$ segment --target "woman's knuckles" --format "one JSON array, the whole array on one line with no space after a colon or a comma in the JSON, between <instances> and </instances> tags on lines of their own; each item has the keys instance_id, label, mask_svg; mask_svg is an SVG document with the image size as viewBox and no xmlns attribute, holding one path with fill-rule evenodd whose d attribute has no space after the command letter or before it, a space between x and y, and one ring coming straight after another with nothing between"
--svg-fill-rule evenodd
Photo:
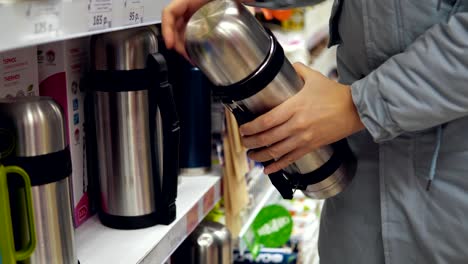
<instances>
[{"instance_id":1,"label":"woman's knuckles","mask_svg":"<svg viewBox=\"0 0 468 264\"><path fill-rule=\"evenodd\" d=\"M256 147L261 147L266 146L272 143L270 141L271 139L269 138L271 137L266 134L262 134L258 136L257 135L256 140L255 139L252 143L252 145L256 145Z\"/></svg>"},{"instance_id":2,"label":"woman's knuckles","mask_svg":"<svg viewBox=\"0 0 468 264\"><path fill-rule=\"evenodd\" d=\"M295 118L295 122L294 129L295 127L295 132L305 131L309 127L310 117L311 116L302 115L304 114L300 114Z\"/></svg>"},{"instance_id":3,"label":"woman's knuckles","mask_svg":"<svg viewBox=\"0 0 468 264\"><path fill-rule=\"evenodd\" d=\"M283 155L285 154L279 148L279 147L274 146L266 149L266 151L268 154L269 159L275 159L279 158Z\"/></svg>"}]
</instances>

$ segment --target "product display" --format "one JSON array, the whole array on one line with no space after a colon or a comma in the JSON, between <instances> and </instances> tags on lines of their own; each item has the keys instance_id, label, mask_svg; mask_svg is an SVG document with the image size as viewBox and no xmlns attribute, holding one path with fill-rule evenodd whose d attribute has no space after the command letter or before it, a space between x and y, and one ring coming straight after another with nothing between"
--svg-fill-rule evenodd
<instances>
[{"instance_id":1,"label":"product display","mask_svg":"<svg viewBox=\"0 0 468 264\"><path fill-rule=\"evenodd\" d=\"M223 140L223 135L225 128L225 109L221 101L216 98L211 97L211 131L212 139L211 146L212 164L217 165L224 166L223 148L222 144Z\"/></svg>"},{"instance_id":2,"label":"product display","mask_svg":"<svg viewBox=\"0 0 468 264\"><path fill-rule=\"evenodd\" d=\"M33 254L25 263L34 264L67 263L73 264L77 262L75 246L69 183L71 172L71 164L70 151L66 141L64 115L59 105L49 97L23 97L19 98L5 99L0 101L0 130L12 135L13 142L8 145L14 146L13 152L1 161L6 165L16 165L21 167L28 173L31 180L32 192L32 200L37 238L37 246ZM30 243L29 226L25 218L28 206L23 194L25 189L20 185L12 183L10 198L13 222L15 232L19 237L18 245L22 246Z\"/></svg>"},{"instance_id":3,"label":"product display","mask_svg":"<svg viewBox=\"0 0 468 264\"><path fill-rule=\"evenodd\" d=\"M188 22L185 39L187 52L193 63L197 65L217 87L212 90L215 95L221 97L225 105L236 117L239 124L245 123L266 112L298 92L303 87L303 82L285 56L281 47L272 34L265 30L257 20L241 5L234 1L216 0L206 4L194 14ZM300 189L304 191L311 197L319 199L329 198L341 192L351 181L352 174L347 174L346 161L350 155L345 141L340 141L330 146L325 146L307 154L283 170L269 175L273 184L280 192L284 198L291 199L295 190Z\"/></svg>"},{"instance_id":4,"label":"product display","mask_svg":"<svg viewBox=\"0 0 468 264\"><path fill-rule=\"evenodd\" d=\"M79 226L92 215L90 200L90 196L88 192L88 180L86 162L86 146L84 124L85 126L84 107L84 94L79 90L81 80L87 70L89 41L86 37L80 39L70 40L48 44L38 46L39 80L39 92L41 96L49 96L59 103L63 110L65 116L67 140L71 154L73 171L71 180L72 186L72 194L74 210L74 219L75 227Z\"/></svg>"},{"instance_id":5,"label":"product display","mask_svg":"<svg viewBox=\"0 0 468 264\"><path fill-rule=\"evenodd\" d=\"M285 248L276 248L272 249L268 248L263 248L260 252L256 259L254 258L251 253L247 252L243 254L236 250L234 252L234 264L297 264L297 252L292 251L291 249Z\"/></svg>"},{"instance_id":6,"label":"product display","mask_svg":"<svg viewBox=\"0 0 468 264\"><path fill-rule=\"evenodd\" d=\"M2 238L0 241L0 263L14 263L28 259L32 254L36 246L36 237L34 220L31 197L31 185L28 174L22 169L16 166L9 166L5 167L0 164L0 237ZM10 175L14 177L20 177L24 185L24 192L27 210L27 219L29 230L29 240L26 246L18 250L15 249L15 240L13 226L10 215L11 215L9 193L8 188L7 175Z\"/></svg>"},{"instance_id":7,"label":"product display","mask_svg":"<svg viewBox=\"0 0 468 264\"><path fill-rule=\"evenodd\" d=\"M199 175L206 174L211 167L211 85L209 81L198 68L192 67L188 71L187 78L181 87L180 121L181 131L181 139L180 160L181 174L186 175Z\"/></svg>"},{"instance_id":8,"label":"product display","mask_svg":"<svg viewBox=\"0 0 468 264\"><path fill-rule=\"evenodd\" d=\"M293 222L293 232L289 244L289 246L297 251L298 263L311 264L319 264L318 247L318 237L320 221L320 215L323 204L323 201L308 198L299 193L293 200L282 200L278 201L278 204L286 208L292 216Z\"/></svg>"},{"instance_id":9,"label":"product display","mask_svg":"<svg viewBox=\"0 0 468 264\"><path fill-rule=\"evenodd\" d=\"M37 50L35 46L28 48L24 48L0 53L1 60L0 69L0 98L6 98L39 95L38 84L38 74L36 54Z\"/></svg>"},{"instance_id":10,"label":"product display","mask_svg":"<svg viewBox=\"0 0 468 264\"><path fill-rule=\"evenodd\" d=\"M303 82L290 63L300 62L332 79L337 79L336 48L327 49L328 26L334 0L210 0L183 25L188 22L183 39L187 53L183 55L175 49L168 49L162 36L162 10L173 0L155 1L24 1L0 0L0 17L6 30L0 45L0 264L104 264L108 263L227 264L265 263L296 264L319 264L318 237L322 200L342 192L352 179L348 173L348 150L345 142L339 142L310 153L279 173L265 175L262 170L273 161L261 163L249 159L238 127L270 110L300 91Z\"/></svg>"},{"instance_id":11,"label":"product display","mask_svg":"<svg viewBox=\"0 0 468 264\"><path fill-rule=\"evenodd\" d=\"M251 223L247 232L241 239L247 243L247 250L241 246L234 251L234 263L284 263L315 264L319 263L318 249L317 245L320 220L320 214L323 203L322 200L313 199L306 197L303 193L298 193L293 199L289 200L281 199L275 196L268 196L269 202L255 215L255 220ZM292 223L292 232L290 237L280 230L285 230L286 223ZM291 221L283 221L286 219L284 213L291 216ZM284 211L282 217L278 210ZM275 243L280 243L275 246L271 245ZM287 242L279 242L281 240Z\"/></svg>"},{"instance_id":12,"label":"product display","mask_svg":"<svg viewBox=\"0 0 468 264\"><path fill-rule=\"evenodd\" d=\"M95 135L97 146L98 177L100 188L100 204L99 215L103 224L113 228L126 229L142 228L158 224L170 224L176 216L177 179L178 175L179 124L171 86L167 81L168 71L164 58L158 51L158 33L154 27L143 27L94 36L91 41L91 71L86 84L94 102Z\"/></svg>"},{"instance_id":13,"label":"product display","mask_svg":"<svg viewBox=\"0 0 468 264\"><path fill-rule=\"evenodd\" d=\"M224 176L223 180L224 194L224 204L226 212L226 224L233 235L237 236L239 233L242 225L241 218L241 214L242 212L248 204L249 200L247 189L246 176L250 170L246 149L242 146L237 123L233 115L229 111L225 110L226 122L226 131L223 137Z\"/></svg>"},{"instance_id":14,"label":"product display","mask_svg":"<svg viewBox=\"0 0 468 264\"><path fill-rule=\"evenodd\" d=\"M233 264L233 250L231 233L229 231L225 226L219 223L205 220L203 220L175 253L172 258L175 264L181 263L186 264Z\"/></svg>"}]
</instances>

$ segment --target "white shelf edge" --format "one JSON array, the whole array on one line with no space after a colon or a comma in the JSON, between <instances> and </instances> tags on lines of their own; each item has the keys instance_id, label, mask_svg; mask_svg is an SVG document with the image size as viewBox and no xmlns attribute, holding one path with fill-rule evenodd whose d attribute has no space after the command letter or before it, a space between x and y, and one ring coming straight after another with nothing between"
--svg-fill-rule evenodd
<instances>
[{"instance_id":1,"label":"white shelf edge","mask_svg":"<svg viewBox=\"0 0 468 264\"><path fill-rule=\"evenodd\" d=\"M5 5L0 5L0 30L4 37L0 39L0 52L23 48L53 42L89 36L114 31L150 25L160 24L163 9L171 0L139 0L144 18L141 23L137 23L131 24L125 20L129 9L123 5L124 1L118 0L110 0L112 3L112 11L108 14L112 20L112 26L108 28L95 29L90 27L89 17L96 13L90 13L87 7L91 0L76 0L72 1L68 0L47 0L43 1L19 2L13 4ZM41 33L34 32L36 23L44 23L54 28L53 31ZM46 11L50 9L54 11Z\"/></svg>"},{"instance_id":2,"label":"white shelf edge","mask_svg":"<svg viewBox=\"0 0 468 264\"><path fill-rule=\"evenodd\" d=\"M174 251L203 219L206 215L220 199L221 195L221 177L214 175L208 175L204 176L182 176L178 192L177 207L177 218L171 225L167 226L158 225L149 228L134 230L119 230L107 228L101 224L96 216L86 222L76 230L76 241L78 258L82 264L96 264L111 263L116 264L120 263L124 264L143 263L162 263L169 258Z\"/></svg>"},{"instance_id":3,"label":"white shelf edge","mask_svg":"<svg viewBox=\"0 0 468 264\"><path fill-rule=\"evenodd\" d=\"M279 200L281 197L279 193L274 186L270 183L267 188L263 193L263 195L259 202L255 206L251 211L250 209L249 215L245 222L244 222L242 227L237 238L237 243L238 249L240 254L243 255L247 247L243 239L243 237L248 231L253 222L261 209L268 205L272 204ZM259 173L258 177L269 177L263 174L262 168Z\"/></svg>"},{"instance_id":4,"label":"white shelf edge","mask_svg":"<svg viewBox=\"0 0 468 264\"><path fill-rule=\"evenodd\" d=\"M247 232L250 226L253 222L260 211L271 199L277 190L271 184L267 190L261 200L252 211L249 216L247 220L244 224L239 233L239 237L243 237Z\"/></svg>"}]
</instances>

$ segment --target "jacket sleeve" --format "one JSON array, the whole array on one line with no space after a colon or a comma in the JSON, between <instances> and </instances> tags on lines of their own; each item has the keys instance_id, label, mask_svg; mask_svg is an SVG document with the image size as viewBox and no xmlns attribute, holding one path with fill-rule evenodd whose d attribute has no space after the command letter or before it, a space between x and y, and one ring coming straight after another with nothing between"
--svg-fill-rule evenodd
<instances>
[{"instance_id":1,"label":"jacket sleeve","mask_svg":"<svg viewBox=\"0 0 468 264\"><path fill-rule=\"evenodd\" d=\"M436 25L432 27L421 36L403 52L392 57L364 78L352 84L352 96L362 121L377 143L389 140L403 133L419 131L433 127L468 115L468 13L457 13L446 23Z\"/></svg>"}]
</instances>

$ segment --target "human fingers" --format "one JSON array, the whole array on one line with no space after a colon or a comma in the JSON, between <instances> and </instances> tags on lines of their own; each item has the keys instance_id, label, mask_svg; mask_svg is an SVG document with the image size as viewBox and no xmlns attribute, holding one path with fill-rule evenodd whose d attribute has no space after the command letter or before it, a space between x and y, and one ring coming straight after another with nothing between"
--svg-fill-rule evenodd
<instances>
[{"instance_id":1,"label":"human fingers","mask_svg":"<svg viewBox=\"0 0 468 264\"><path fill-rule=\"evenodd\" d=\"M185 37L186 21L182 19L180 19L176 24L177 31L175 35L175 43L174 48L178 53L182 55L187 59L189 59L185 48Z\"/></svg>"},{"instance_id":2,"label":"human fingers","mask_svg":"<svg viewBox=\"0 0 468 264\"><path fill-rule=\"evenodd\" d=\"M241 126L240 129L240 133L244 136L248 136L263 132L282 124L288 120L293 116L294 112L294 108L289 106L290 104L287 99L285 102L274 108L268 112L258 117L254 120Z\"/></svg>"},{"instance_id":3,"label":"human fingers","mask_svg":"<svg viewBox=\"0 0 468 264\"><path fill-rule=\"evenodd\" d=\"M258 162L262 162L279 159L282 157L298 148L298 141L296 137L291 137L282 141L267 147L257 150L249 151L249 158L253 160Z\"/></svg>"},{"instance_id":4,"label":"human fingers","mask_svg":"<svg viewBox=\"0 0 468 264\"><path fill-rule=\"evenodd\" d=\"M281 141L287 138L295 132L291 130L292 126L287 126L288 122L286 122L269 130L256 134L248 136L242 136L242 143L246 148L250 149L254 149L262 147L271 145Z\"/></svg>"},{"instance_id":5,"label":"human fingers","mask_svg":"<svg viewBox=\"0 0 468 264\"><path fill-rule=\"evenodd\" d=\"M189 2L184 0L174 0L163 10L162 19L162 30L165 43L167 48L171 49L175 46L176 23L178 19L179 21L187 10L188 10Z\"/></svg>"},{"instance_id":6,"label":"human fingers","mask_svg":"<svg viewBox=\"0 0 468 264\"><path fill-rule=\"evenodd\" d=\"M293 163L301 158L310 151L307 147L301 147L303 148L296 149L293 151L285 155L278 160L264 168L264 173L266 174L270 174L278 171L287 167Z\"/></svg>"}]
</instances>

